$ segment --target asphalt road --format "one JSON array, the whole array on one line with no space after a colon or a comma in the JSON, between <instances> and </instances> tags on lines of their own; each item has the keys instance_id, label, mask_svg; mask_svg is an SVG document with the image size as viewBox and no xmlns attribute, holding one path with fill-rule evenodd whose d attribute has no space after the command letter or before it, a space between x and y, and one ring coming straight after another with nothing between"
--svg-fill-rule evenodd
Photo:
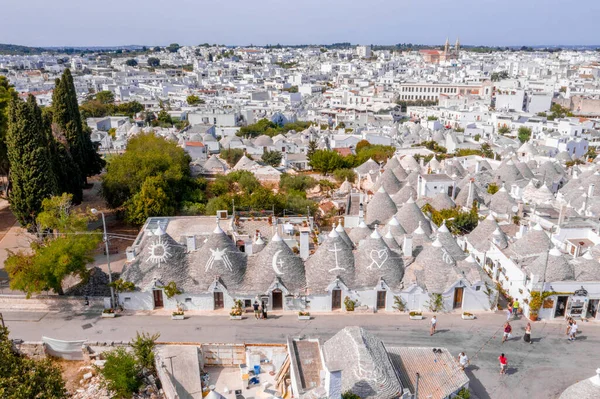
<instances>
[{"instance_id":1,"label":"asphalt road","mask_svg":"<svg viewBox=\"0 0 600 399\"><path fill-rule=\"evenodd\" d=\"M557 398L564 389L575 382L591 377L600 365L597 355L600 345L600 326L584 322L580 328L582 332L575 343L566 340L564 324L538 322L533 324L532 336L535 344L526 344L522 339L526 320L513 321L513 339L501 345L502 327L506 317L502 314L485 314L472 321L463 320L456 314L438 316L438 333L429 337L429 318L419 321L409 320L407 315L390 314L318 315L309 321L298 321L295 315L273 315L267 320L255 320L252 315L241 321L229 320L227 316L192 316L182 321L175 321L164 315L128 315L110 319L101 319L98 313L4 312L4 317L13 337L31 341L39 341L42 335L64 340L87 339L91 341L129 341L137 331L157 332L161 334L160 341L170 342L227 343L284 343L287 335L328 338L347 325L360 325L380 337L387 346L410 346L447 347L454 355L464 350L471 359L471 366L467 371L473 392L481 399L538 399ZM503 351L509 360L508 374L501 377L497 358Z\"/></svg>"}]
</instances>

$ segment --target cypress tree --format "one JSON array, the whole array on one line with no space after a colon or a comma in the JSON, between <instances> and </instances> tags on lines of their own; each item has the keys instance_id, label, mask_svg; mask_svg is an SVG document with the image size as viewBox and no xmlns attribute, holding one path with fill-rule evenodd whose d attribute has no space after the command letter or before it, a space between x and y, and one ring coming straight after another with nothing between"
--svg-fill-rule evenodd
<instances>
[{"instance_id":1,"label":"cypress tree","mask_svg":"<svg viewBox=\"0 0 600 399\"><path fill-rule=\"evenodd\" d=\"M0 76L0 175L7 175L9 168L5 138L8 124L8 114L7 110L11 98L15 96L14 89L5 76Z\"/></svg>"},{"instance_id":2,"label":"cypress tree","mask_svg":"<svg viewBox=\"0 0 600 399\"><path fill-rule=\"evenodd\" d=\"M72 194L72 202L76 204L81 203L83 196L82 183L80 179L81 173L77 165L74 161L69 151L67 140L52 123L53 114L51 108L44 108L43 114L48 140L53 172L57 181L58 193L68 193Z\"/></svg>"},{"instance_id":3,"label":"cypress tree","mask_svg":"<svg viewBox=\"0 0 600 399\"><path fill-rule=\"evenodd\" d=\"M21 224L30 229L34 227L36 215L40 212L43 199L55 194L57 187L55 177L52 171L52 166L47 135L40 108L36 105L35 97L29 95L27 102L14 98L11 101L9 108L9 121L6 139L8 159L11 166L9 177L11 181L12 187L9 198L11 209Z\"/></svg>"},{"instance_id":4,"label":"cypress tree","mask_svg":"<svg viewBox=\"0 0 600 399\"><path fill-rule=\"evenodd\" d=\"M105 163L101 158L97 152L97 147L92 143L89 130L84 128L81 118L73 78L69 69L65 69L61 79L57 79L53 95L53 128L58 134L63 135L67 140L69 151L80 172L79 178L83 185L86 181L87 177L100 173Z\"/></svg>"}]
</instances>

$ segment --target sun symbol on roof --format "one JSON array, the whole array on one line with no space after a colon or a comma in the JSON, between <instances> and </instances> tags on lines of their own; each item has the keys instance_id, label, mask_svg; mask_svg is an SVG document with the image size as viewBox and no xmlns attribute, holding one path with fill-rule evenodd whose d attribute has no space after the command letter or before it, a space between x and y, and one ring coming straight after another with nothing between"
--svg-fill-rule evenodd
<instances>
[{"instance_id":1,"label":"sun symbol on roof","mask_svg":"<svg viewBox=\"0 0 600 399\"><path fill-rule=\"evenodd\" d=\"M167 242L163 242L160 236L157 242L149 246L150 257L146 260L150 262L159 264L166 262L171 256L170 251L169 253L170 247Z\"/></svg>"}]
</instances>

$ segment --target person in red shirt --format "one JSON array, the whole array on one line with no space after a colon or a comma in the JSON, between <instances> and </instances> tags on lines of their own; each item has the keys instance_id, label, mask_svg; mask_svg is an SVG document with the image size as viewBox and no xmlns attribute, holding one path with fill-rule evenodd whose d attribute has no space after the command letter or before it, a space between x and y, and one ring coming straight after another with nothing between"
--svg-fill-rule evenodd
<instances>
[{"instance_id":1,"label":"person in red shirt","mask_svg":"<svg viewBox=\"0 0 600 399\"><path fill-rule=\"evenodd\" d=\"M510 335L512 331L512 328L509 322L506 322L504 326L504 331L503 335L502 342L503 343L510 338Z\"/></svg>"},{"instance_id":2,"label":"person in red shirt","mask_svg":"<svg viewBox=\"0 0 600 399\"><path fill-rule=\"evenodd\" d=\"M500 374L506 374L506 371L508 363L507 358L506 358L504 353L503 353L499 356L500 368L501 366Z\"/></svg>"}]
</instances>

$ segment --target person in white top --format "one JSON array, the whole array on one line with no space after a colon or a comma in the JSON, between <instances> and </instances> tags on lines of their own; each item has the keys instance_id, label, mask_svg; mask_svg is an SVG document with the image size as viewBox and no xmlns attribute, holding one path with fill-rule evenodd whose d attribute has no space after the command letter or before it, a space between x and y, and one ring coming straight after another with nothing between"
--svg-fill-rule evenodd
<instances>
[{"instance_id":1,"label":"person in white top","mask_svg":"<svg viewBox=\"0 0 600 399\"><path fill-rule=\"evenodd\" d=\"M573 320L573 323L570 328L569 333L569 339L570 341L574 341L576 339L576 335L578 328L578 326L575 320Z\"/></svg>"},{"instance_id":2,"label":"person in white top","mask_svg":"<svg viewBox=\"0 0 600 399\"><path fill-rule=\"evenodd\" d=\"M435 315L431 318L430 336L431 336L435 333L437 324L437 319Z\"/></svg>"},{"instance_id":3,"label":"person in white top","mask_svg":"<svg viewBox=\"0 0 600 399\"><path fill-rule=\"evenodd\" d=\"M468 356L464 353L466 352L461 352L458 356L458 358L459 364L462 370L464 370L466 366L470 364L470 362Z\"/></svg>"}]
</instances>

